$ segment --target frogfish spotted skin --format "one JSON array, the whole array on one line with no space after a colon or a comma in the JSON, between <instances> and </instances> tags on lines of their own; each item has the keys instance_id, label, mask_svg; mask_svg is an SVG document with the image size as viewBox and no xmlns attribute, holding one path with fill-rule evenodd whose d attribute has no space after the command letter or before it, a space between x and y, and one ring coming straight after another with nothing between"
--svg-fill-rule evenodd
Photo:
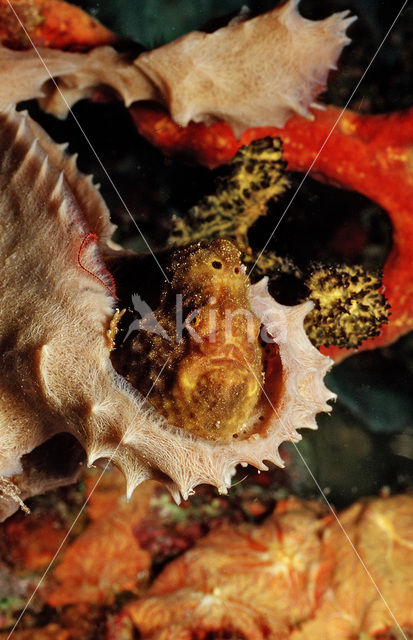
<instances>
[{"instance_id":1,"label":"frogfish spotted skin","mask_svg":"<svg viewBox=\"0 0 413 640\"><path fill-rule=\"evenodd\" d=\"M145 318L138 333L134 332L114 356L115 366L129 382L145 394L157 410L172 424L203 438L223 441L236 437L247 430L260 397L263 380L263 358L259 337L260 323L251 310L249 299L249 280L240 261L240 253L230 241L218 238L207 245L197 243L175 252L169 267L170 283L163 289L159 308L153 313L162 331L145 330Z\"/></svg>"}]
</instances>

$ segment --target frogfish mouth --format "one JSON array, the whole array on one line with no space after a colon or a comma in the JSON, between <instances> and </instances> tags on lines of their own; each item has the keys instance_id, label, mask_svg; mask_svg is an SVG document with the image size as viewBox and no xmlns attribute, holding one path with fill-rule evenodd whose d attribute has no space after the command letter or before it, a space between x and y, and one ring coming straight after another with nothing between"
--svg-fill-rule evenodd
<instances>
[{"instance_id":1,"label":"frogfish mouth","mask_svg":"<svg viewBox=\"0 0 413 640\"><path fill-rule=\"evenodd\" d=\"M249 297L250 283L237 248L229 240L217 239L208 244L197 243L175 251L167 269L170 281L163 288L158 308L135 323L136 331L124 327L112 358L115 368L134 386L145 395L158 411L172 424L201 437L214 440L227 440L248 434L252 424L257 418L257 407L263 394L264 376L264 349L260 334L261 323L251 309ZM121 343L122 338L129 329L129 336Z\"/></svg>"}]
</instances>

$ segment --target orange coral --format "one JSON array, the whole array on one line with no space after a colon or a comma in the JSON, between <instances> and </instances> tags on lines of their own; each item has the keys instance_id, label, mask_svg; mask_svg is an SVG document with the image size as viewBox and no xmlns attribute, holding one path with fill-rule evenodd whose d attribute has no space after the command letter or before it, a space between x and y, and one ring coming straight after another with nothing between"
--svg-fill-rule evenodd
<instances>
[{"instance_id":1,"label":"orange coral","mask_svg":"<svg viewBox=\"0 0 413 640\"><path fill-rule=\"evenodd\" d=\"M150 563L150 554L140 548L133 534L133 527L137 525L146 513L151 495L156 483L148 482L138 488L130 502L124 497L124 486L119 481L120 474L114 471L103 481L102 488L91 496L91 514L94 520L87 528L65 551L62 560L54 572L53 580L56 584L49 586L46 600L52 607L76 603L101 603L113 601L116 594L123 591L134 590L147 580ZM88 490L92 490L97 478L91 478Z\"/></svg>"},{"instance_id":2,"label":"orange coral","mask_svg":"<svg viewBox=\"0 0 413 640\"><path fill-rule=\"evenodd\" d=\"M161 149L167 156L174 156L194 161L211 169L230 162L233 156L244 143L237 139L229 124L222 121L213 123L209 125L191 122L185 127L178 125L164 109L153 103L144 103L140 102L132 105L129 110L138 132L153 144ZM263 137L267 134L257 137Z\"/></svg>"},{"instance_id":3,"label":"orange coral","mask_svg":"<svg viewBox=\"0 0 413 640\"><path fill-rule=\"evenodd\" d=\"M115 509L124 504L124 477L118 472L116 468L112 468L103 474L97 472L89 473L85 479L86 491L86 495L88 499L87 512L89 519L93 522L105 517ZM97 486L95 485L99 477L99 482Z\"/></svg>"},{"instance_id":4,"label":"orange coral","mask_svg":"<svg viewBox=\"0 0 413 640\"><path fill-rule=\"evenodd\" d=\"M78 8L61 0L11 0L11 4L35 45L59 49L82 50L105 44L112 44L119 38L96 20ZM0 0L0 41L11 48L20 49L28 47L29 43L26 33L18 22L7 0Z\"/></svg>"},{"instance_id":5,"label":"orange coral","mask_svg":"<svg viewBox=\"0 0 413 640\"><path fill-rule=\"evenodd\" d=\"M285 158L291 171L311 171L313 177L332 182L344 188L355 190L373 200L387 211L393 225L393 249L385 264L383 280L386 295L391 305L390 323L383 327L381 335L362 344L359 350L370 349L389 344L413 328L413 284L411 277L413 234L413 217L410 212L413 195L413 109L388 115L363 116L346 110L335 127L341 111L333 106L316 114L313 122L298 116L291 118L282 129L271 127L247 129L238 141L229 125L222 122L209 126L192 123L184 129L173 123L167 114L156 107L141 104L132 106L131 112L139 132L167 153L190 157L211 168L229 161L240 146L265 136L280 136L283 141ZM351 350L332 347L323 351L338 361L351 354Z\"/></svg>"},{"instance_id":6,"label":"orange coral","mask_svg":"<svg viewBox=\"0 0 413 640\"><path fill-rule=\"evenodd\" d=\"M260 527L247 526L227 527L209 534L192 549L168 566L151 587L147 596L128 605L122 613L122 621L127 613L142 638L162 640L204 638L213 633L225 637L259 640L265 638L299 640L318 638L325 640L351 640L365 633L370 637L378 637L386 629L398 629L397 623L407 630L413 625L413 613L410 606L413 599L413 496L396 496L391 498L360 501L342 513L341 521L377 586L377 590L337 522L332 517L322 518L319 508L310 503L301 503L295 499L279 503L273 515Z\"/></svg>"},{"instance_id":7,"label":"orange coral","mask_svg":"<svg viewBox=\"0 0 413 640\"><path fill-rule=\"evenodd\" d=\"M55 514L40 515L34 513L30 519L19 513L16 518L6 523L2 535L2 542L7 550L8 561L12 563L22 571L34 571L44 569L52 559L57 549L66 535L67 528Z\"/></svg>"},{"instance_id":8,"label":"orange coral","mask_svg":"<svg viewBox=\"0 0 413 640\"><path fill-rule=\"evenodd\" d=\"M392 498L355 503L342 515L341 520L360 556L359 560L337 524L328 529L324 536L325 543L335 549L337 563L332 581L313 619L306 622L301 629L291 635L291 640L302 640L321 637L325 640L346 640L359 636L363 632L372 637L387 628L397 628L396 620L403 628L411 628L413 624L413 611L411 605L413 598L413 498L408 496L397 496ZM377 590L362 565L360 559L364 562L377 586ZM401 637L399 630L396 637Z\"/></svg>"},{"instance_id":9,"label":"orange coral","mask_svg":"<svg viewBox=\"0 0 413 640\"><path fill-rule=\"evenodd\" d=\"M209 534L192 549L167 567L155 582L145 598L125 608L144 638L192 638L191 632L226 632L242 638L263 638L270 629L274 632L273 638L288 638L290 626L312 615L331 570L331 549L322 546L319 533L324 523L317 505L291 500L285 510L282 504L260 528L244 525L237 527L224 527Z\"/></svg>"},{"instance_id":10,"label":"orange coral","mask_svg":"<svg viewBox=\"0 0 413 640\"><path fill-rule=\"evenodd\" d=\"M16 640L74 640L98 635L109 640L130 640L137 632L142 640L205 640L209 638L234 638L242 640L305 640L312 638L327 640L352 640L359 638L386 640L413 636L413 496L404 495L360 500L338 516L353 545L353 549L337 521L317 503L300 501L295 498L279 501L275 510L261 525L227 523L203 537L188 551L167 565L147 590L149 554L140 549L131 532L146 511L156 485L150 482L138 488L129 504L124 501L117 471L111 471L91 496L90 507L95 519L71 545L38 599L37 608L42 601L57 607L69 604L44 627L16 630ZM119 612L113 597L122 593L129 600ZM158 513L158 527L165 521L165 514ZM97 476L88 481L90 492ZM119 496L111 509L116 491ZM106 516L102 509L107 498ZM8 637L0 633L0 640Z\"/></svg>"}]
</instances>

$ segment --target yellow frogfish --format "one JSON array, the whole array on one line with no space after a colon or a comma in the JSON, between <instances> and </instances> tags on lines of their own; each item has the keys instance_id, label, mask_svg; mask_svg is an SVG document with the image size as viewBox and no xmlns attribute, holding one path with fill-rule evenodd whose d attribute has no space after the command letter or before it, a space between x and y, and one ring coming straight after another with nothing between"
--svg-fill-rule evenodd
<instances>
[{"instance_id":1,"label":"yellow frogfish","mask_svg":"<svg viewBox=\"0 0 413 640\"><path fill-rule=\"evenodd\" d=\"M139 321L139 331L132 331L124 342L113 354L114 367L134 386L144 394L169 423L201 437L212 440L226 441L248 432L248 428L256 416L254 411L260 398L263 381L263 353L260 341L260 323L251 310L249 300L249 279L241 263L239 250L229 240L217 239L208 244L197 243L176 251L169 265L170 282L163 288L159 307Z\"/></svg>"}]
</instances>

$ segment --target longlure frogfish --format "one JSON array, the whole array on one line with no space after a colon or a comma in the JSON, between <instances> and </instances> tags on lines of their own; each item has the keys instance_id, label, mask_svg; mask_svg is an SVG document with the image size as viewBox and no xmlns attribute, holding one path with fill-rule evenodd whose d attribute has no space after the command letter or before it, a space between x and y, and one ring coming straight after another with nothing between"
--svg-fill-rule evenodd
<instances>
[{"instance_id":1,"label":"longlure frogfish","mask_svg":"<svg viewBox=\"0 0 413 640\"><path fill-rule=\"evenodd\" d=\"M217 239L206 245L196 243L174 253L169 270L171 281L163 290L159 307L154 313L158 327L165 331L154 331L153 323L148 328L148 316L137 333L132 333L114 356L115 366L124 377L145 395L162 415L171 423L204 438L216 440L227 440L247 430L260 396L263 382L263 355L259 337L261 323L251 310L249 299L249 280L240 261L240 253L229 240Z\"/></svg>"},{"instance_id":2,"label":"longlure frogfish","mask_svg":"<svg viewBox=\"0 0 413 640\"><path fill-rule=\"evenodd\" d=\"M99 460L111 461L125 474L128 496L145 479L154 478L163 482L178 502L200 484L211 483L225 494L238 464L250 464L264 471L268 462L284 466L278 450L282 442L302 439L298 429L316 427L316 413L330 410L329 402L334 396L322 381L332 362L312 346L303 329L303 318L314 306L310 301L291 307L279 304L269 293L266 278L249 287L236 250L222 239L206 247L196 246L175 254L170 269L171 284L162 293L156 313L143 319L140 333L132 332L122 347L113 349L108 336L117 302L110 276L114 274L117 296L122 285L118 273L129 270L132 252L114 248L108 243L113 231L106 205L90 179L78 172L74 157L68 157L27 114L11 108L0 115L0 284L2 304L0 310L0 520L9 516L28 497L76 480L87 465ZM116 354L125 353L130 345L135 345L136 356L129 350L132 364L114 368ZM222 321L227 308L232 318L231 335L224 335ZM270 338L261 356L259 329L262 324ZM149 271L135 275L139 286L149 279ZM108 273L114 255L122 269ZM182 295L182 317L174 318L179 307L177 295ZM190 331L204 338L203 342L189 341Z\"/></svg>"}]
</instances>

